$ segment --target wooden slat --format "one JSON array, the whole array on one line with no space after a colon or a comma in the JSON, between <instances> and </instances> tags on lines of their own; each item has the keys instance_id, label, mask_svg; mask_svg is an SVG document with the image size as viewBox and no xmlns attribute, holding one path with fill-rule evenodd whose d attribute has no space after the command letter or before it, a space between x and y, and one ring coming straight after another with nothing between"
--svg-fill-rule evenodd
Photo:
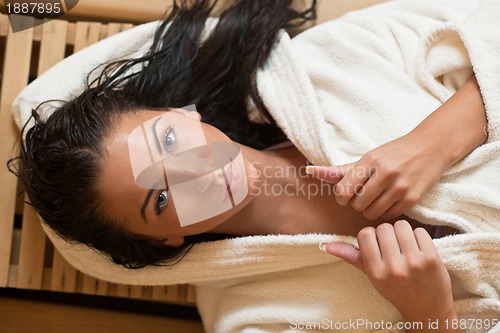
<instances>
[{"instance_id":1,"label":"wooden slat","mask_svg":"<svg viewBox=\"0 0 500 333\"><path fill-rule=\"evenodd\" d=\"M116 289L116 296L120 297L135 298L141 298L142 294L142 287L140 286L133 286L129 285L117 284Z\"/></svg>"},{"instance_id":2,"label":"wooden slat","mask_svg":"<svg viewBox=\"0 0 500 333\"><path fill-rule=\"evenodd\" d=\"M160 301L178 301L178 290L179 286L175 285L167 286L157 286L153 287L152 295L152 299Z\"/></svg>"},{"instance_id":3,"label":"wooden slat","mask_svg":"<svg viewBox=\"0 0 500 333\"><path fill-rule=\"evenodd\" d=\"M116 287L116 293L115 295L119 297L129 297L130 295L130 286L121 284L117 284Z\"/></svg>"},{"instance_id":4,"label":"wooden slat","mask_svg":"<svg viewBox=\"0 0 500 333\"><path fill-rule=\"evenodd\" d=\"M8 282L6 287L11 288L16 288L17 284L18 269L18 265L10 265L9 271Z\"/></svg>"},{"instance_id":5,"label":"wooden slat","mask_svg":"<svg viewBox=\"0 0 500 333\"><path fill-rule=\"evenodd\" d=\"M177 286L177 294L175 300L179 302L187 302L188 296L189 285L183 284Z\"/></svg>"},{"instance_id":6,"label":"wooden slat","mask_svg":"<svg viewBox=\"0 0 500 333\"><path fill-rule=\"evenodd\" d=\"M55 249L54 252L51 281L51 290L55 291L76 292L76 281L77 273L76 269L66 262L57 249Z\"/></svg>"},{"instance_id":7,"label":"wooden slat","mask_svg":"<svg viewBox=\"0 0 500 333\"><path fill-rule=\"evenodd\" d=\"M152 298L152 293L153 287L151 286L144 286L142 290L142 299L147 300L151 300Z\"/></svg>"},{"instance_id":8,"label":"wooden slat","mask_svg":"<svg viewBox=\"0 0 500 333\"><path fill-rule=\"evenodd\" d=\"M99 41L100 34L101 24L96 22L77 22L76 25L74 52L76 52L88 46L89 45Z\"/></svg>"},{"instance_id":9,"label":"wooden slat","mask_svg":"<svg viewBox=\"0 0 500 333\"><path fill-rule=\"evenodd\" d=\"M10 29L10 24L8 18L8 17L9 16L1 14L3 15L0 15L0 35L3 36L7 36L8 33Z\"/></svg>"},{"instance_id":10,"label":"wooden slat","mask_svg":"<svg viewBox=\"0 0 500 333\"><path fill-rule=\"evenodd\" d=\"M103 295L101 296L107 295L108 289L107 283L104 281L99 280L93 277L86 275L83 274L83 284L82 293L96 295Z\"/></svg>"},{"instance_id":11,"label":"wooden slat","mask_svg":"<svg viewBox=\"0 0 500 333\"><path fill-rule=\"evenodd\" d=\"M187 298L189 286L185 284L183 284L177 286L177 290L176 301L184 303L187 302Z\"/></svg>"},{"instance_id":12,"label":"wooden slat","mask_svg":"<svg viewBox=\"0 0 500 333\"><path fill-rule=\"evenodd\" d=\"M42 31L39 61L37 73L38 76L63 59L65 55L65 51L67 34L68 22L58 20L52 20L41 25Z\"/></svg>"},{"instance_id":13,"label":"wooden slat","mask_svg":"<svg viewBox=\"0 0 500 333\"><path fill-rule=\"evenodd\" d=\"M43 271L42 284L42 290L51 290L51 286L52 268L50 267L45 267Z\"/></svg>"},{"instance_id":14,"label":"wooden slat","mask_svg":"<svg viewBox=\"0 0 500 333\"><path fill-rule=\"evenodd\" d=\"M96 279L95 284L96 282L95 291L94 295L100 295L102 296L107 295L108 291L108 283L104 281Z\"/></svg>"},{"instance_id":15,"label":"wooden slat","mask_svg":"<svg viewBox=\"0 0 500 333\"><path fill-rule=\"evenodd\" d=\"M133 298L141 299L142 298L142 294L143 288L142 286L132 286L130 290L130 297Z\"/></svg>"},{"instance_id":16,"label":"wooden slat","mask_svg":"<svg viewBox=\"0 0 500 333\"><path fill-rule=\"evenodd\" d=\"M18 276L17 287L25 289L41 289L42 284L43 266L45 246L45 234L40 224L40 221L36 213L33 208L26 204L25 204L23 212L23 221L21 239L20 255Z\"/></svg>"},{"instance_id":17,"label":"wooden slat","mask_svg":"<svg viewBox=\"0 0 500 333\"><path fill-rule=\"evenodd\" d=\"M14 34L10 29L7 35L6 47L3 70L0 112L0 183L1 184L0 195L0 286L6 286L8 282L9 270L9 262L11 247L13 227L13 220L16 202L15 197L17 193L17 178L9 172L6 167L6 163L9 158L13 157L13 147L18 138L19 133L13 121L11 111L11 103L28 81L31 51L32 47L32 29L27 29ZM33 19L28 17L17 17L16 22L21 25L25 25L29 26L33 23Z\"/></svg>"},{"instance_id":18,"label":"wooden slat","mask_svg":"<svg viewBox=\"0 0 500 333\"><path fill-rule=\"evenodd\" d=\"M186 302L188 303L195 304L196 302L196 290L194 286L192 285L187 285L187 293Z\"/></svg>"}]
</instances>

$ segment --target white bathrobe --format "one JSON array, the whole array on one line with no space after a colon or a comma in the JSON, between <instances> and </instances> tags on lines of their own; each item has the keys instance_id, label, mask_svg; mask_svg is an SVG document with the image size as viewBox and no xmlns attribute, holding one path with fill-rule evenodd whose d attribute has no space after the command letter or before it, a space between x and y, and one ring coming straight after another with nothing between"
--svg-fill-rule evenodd
<instances>
[{"instance_id":1,"label":"white bathrobe","mask_svg":"<svg viewBox=\"0 0 500 333\"><path fill-rule=\"evenodd\" d=\"M485 102L489 126L489 141L448 170L434 189L407 215L425 223L451 225L463 231L499 231L500 185L500 167L498 133L500 126L500 26L495 20L500 11L498 1L485 2L476 10L478 1L398 1L377 6L313 28L290 41L285 35L264 70L259 73L259 88L273 115L295 145L316 164L342 164L355 161L368 151L382 144L407 133L432 112L475 72Z\"/></svg>"},{"instance_id":2,"label":"white bathrobe","mask_svg":"<svg viewBox=\"0 0 500 333\"><path fill-rule=\"evenodd\" d=\"M364 153L411 130L442 103L474 72L480 85L488 118L488 141L445 173L438 184L408 215L424 223L453 226L463 231L461 235L434 240L452 279L457 312L469 332L500 332L500 324L495 324L500 317L500 193L498 128L500 124L500 24L496 23L500 10L500 1L454 1L408 0L391 2L350 14L341 19L312 28L292 40L284 33L256 80L267 107L293 143L315 164L341 164L357 160ZM320 242L338 240L354 243L354 238L330 235L264 236L249 237L199 244L179 263L172 267L148 267L134 272L112 264L106 258L82 246L68 245L46 230L67 260L84 273L112 282L145 285L191 283L197 285L197 303L207 332L224 333L235 332L395 332L404 331L396 324L402 319L396 309L375 291L364 274L342 261L317 249ZM25 90L16 102L15 111L19 124L26 120L32 106L43 100L56 97L64 98L82 88L79 82L68 82L68 91L48 94L40 91L56 79L67 81L67 70L74 70L75 64L92 54L94 64L116 56L116 49L109 45L148 39L154 26L148 25L123 34L81 52L57 66Z\"/></svg>"}]
</instances>

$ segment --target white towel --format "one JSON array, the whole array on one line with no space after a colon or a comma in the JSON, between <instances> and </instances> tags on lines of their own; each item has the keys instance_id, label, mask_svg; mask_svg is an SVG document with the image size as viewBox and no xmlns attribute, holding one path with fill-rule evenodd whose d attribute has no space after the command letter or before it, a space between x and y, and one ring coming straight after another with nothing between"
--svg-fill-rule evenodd
<instances>
[{"instance_id":1,"label":"white towel","mask_svg":"<svg viewBox=\"0 0 500 333\"><path fill-rule=\"evenodd\" d=\"M351 14L338 21L315 27L291 40L284 33L263 70L258 73L258 87L271 112L293 142L314 164L340 164L355 160L366 151L407 132L441 104L471 74L471 64L482 90L489 122L489 138L487 143L448 171L437 186L411 213L412 217L434 224L452 225L468 233L434 241L452 279L457 310L461 319L476 319L466 322L468 332L500 332L500 324L492 325L500 316L500 238L499 227L498 132L500 99L499 68L500 35L495 16L500 10L500 1L395 1ZM69 245L47 230L49 236L66 259L82 272L111 282L144 285L191 283L197 285L197 302L207 332L303 332L321 331L344 332L399 332L395 325L401 319L394 307L377 294L364 275L339 259L319 251L319 242L339 240L354 242L354 238L329 235L263 236L247 237L200 244L194 247L182 261L171 267L149 267L132 271L113 264L103 256L81 245ZM17 101L15 110L21 123L34 105L48 98L65 97L77 92L82 87L52 95L43 89L48 82L60 82L61 86L72 80L65 71L76 64L71 58L31 84ZM86 52L99 56L91 58L93 63L110 59L110 50L127 44L127 38L139 38L134 32L127 32L118 37L93 46ZM150 26L140 32L147 36L154 27Z\"/></svg>"}]
</instances>

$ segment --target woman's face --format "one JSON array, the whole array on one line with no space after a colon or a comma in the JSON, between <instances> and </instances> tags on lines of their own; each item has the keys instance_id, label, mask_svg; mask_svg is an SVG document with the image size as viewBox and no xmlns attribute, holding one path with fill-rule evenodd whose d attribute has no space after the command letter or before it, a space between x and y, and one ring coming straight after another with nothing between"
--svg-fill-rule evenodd
<instances>
[{"instance_id":1,"label":"woman's face","mask_svg":"<svg viewBox=\"0 0 500 333\"><path fill-rule=\"evenodd\" d=\"M123 116L117 123L113 131L105 140L105 150L99 182L99 188L103 198L104 210L113 218L125 224L125 228L132 233L145 236L171 246L182 245L183 236L207 232L224 222L243 208L251 201L252 196L249 192L249 182L255 175L254 169L243 154L238 144L234 143L224 134L216 128L200 122L198 112L177 109L164 112L145 110Z\"/></svg>"}]
</instances>

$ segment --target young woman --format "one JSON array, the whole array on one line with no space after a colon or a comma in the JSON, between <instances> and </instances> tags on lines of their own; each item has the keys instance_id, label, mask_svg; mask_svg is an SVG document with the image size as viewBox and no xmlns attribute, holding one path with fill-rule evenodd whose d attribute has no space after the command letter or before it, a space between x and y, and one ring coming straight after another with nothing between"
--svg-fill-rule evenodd
<instances>
[{"instance_id":1,"label":"young woman","mask_svg":"<svg viewBox=\"0 0 500 333\"><path fill-rule=\"evenodd\" d=\"M291 9L291 1L238 1L221 13L217 24L209 35L204 35L205 22L215 7L207 1L199 0L189 5L175 2L171 12L158 29L151 48L143 57L119 61L105 66L100 77L89 85L83 93L59 108L45 120L34 111L35 124L22 139L17 173L25 184L32 205L49 226L64 238L83 243L106 253L117 263L134 268L176 259L194 243L227 235L328 233L358 236L359 250L344 244L325 245L324 249L344 259L366 273L377 290L397 307L406 321L456 318L449 277L429 236L457 232L451 228L438 228L402 216L432 188L444 171L485 141L486 118L478 85L474 76L448 101L408 134L367 153L356 163L335 168L315 167L308 169L315 177L339 184L332 186L304 174L307 158L294 145L278 148L287 139L262 100L256 85L256 72L266 63L281 29L294 28L314 17L315 4L302 11ZM277 195L264 190L279 187L294 195ZM193 212L210 210L217 205L221 207L202 218ZM324 190L312 196L300 189L313 187ZM143 171L151 167L151 179L138 181ZM155 145L156 141L162 159L152 158ZM187 183L192 187L173 191L175 186ZM220 153L226 160L221 165L214 156ZM182 109L194 104L199 113ZM300 170L296 173L279 173L275 170ZM208 146L203 154L194 148ZM142 140L153 137L148 147ZM145 167L137 166L152 157ZM459 113L456 105L466 105ZM181 222L187 213L189 222ZM218 151L219 143L227 143Z\"/></svg>"}]
</instances>

